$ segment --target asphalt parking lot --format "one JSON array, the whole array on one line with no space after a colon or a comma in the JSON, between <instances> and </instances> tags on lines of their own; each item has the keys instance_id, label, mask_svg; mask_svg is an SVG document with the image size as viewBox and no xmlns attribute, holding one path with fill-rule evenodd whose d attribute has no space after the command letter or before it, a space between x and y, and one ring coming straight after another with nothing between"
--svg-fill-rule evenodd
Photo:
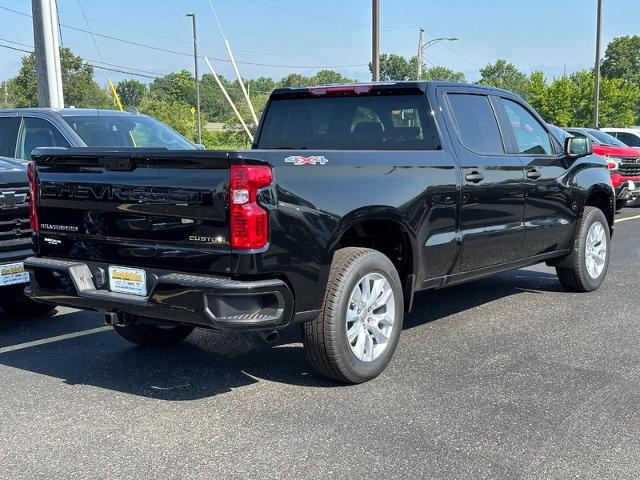
<instances>
[{"instance_id":1,"label":"asphalt parking lot","mask_svg":"<svg viewBox=\"0 0 640 480\"><path fill-rule=\"evenodd\" d=\"M133 347L104 327L99 314L60 309L54 318L20 321L0 313L0 478L375 478L640 478L640 209L626 209L619 215L609 276L601 291L584 295L564 293L551 269L541 265L446 290L421 294L409 318L394 361L380 379L355 387L336 386L310 372L295 330L290 332L273 348L254 338L207 332L196 333L183 345L166 351Z\"/></svg>"}]
</instances>

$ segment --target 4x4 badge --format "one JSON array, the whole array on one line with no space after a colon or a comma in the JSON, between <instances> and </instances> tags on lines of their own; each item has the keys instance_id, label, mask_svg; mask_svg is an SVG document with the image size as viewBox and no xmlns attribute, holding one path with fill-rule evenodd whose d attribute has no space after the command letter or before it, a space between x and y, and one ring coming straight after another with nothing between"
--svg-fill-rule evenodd
<instances>
[{"instance_id":1,"label":"4x4 badge","mask_svg":"<svg viewBox=\"0 0 640 480\"><path fill-rule=\"evenodd\" d=\"M321 156L307 156L309 157L301 156L291 156L284 159L285 163L292 163L297 166L306 165L317 165L315 164L325 165L328 161L327 157Z\"/></svg>"}]
</instances>

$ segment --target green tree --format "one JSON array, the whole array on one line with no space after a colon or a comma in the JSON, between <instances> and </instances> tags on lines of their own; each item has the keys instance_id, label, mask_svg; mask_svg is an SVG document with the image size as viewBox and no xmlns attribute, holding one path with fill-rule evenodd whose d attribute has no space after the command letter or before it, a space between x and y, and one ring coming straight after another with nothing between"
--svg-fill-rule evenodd
<instances>
[{"instance_id":1,"label":"green tree","mask_svg":"<svg viewBox=\"0 0 640 480\"><path fill-rule=\"evenodd\" d=\"M122 104L125 108L130 107L138 107L147 93L147 86L143 83L137 80L131 79L127 79L121 81L116 84L116 90Z\"/></svg>"},{"instance_id":2,"label":"green tree","mask_svg":"<svg viewBox=\"0 0 640 480\"><path fill-rule=\"evenodd\" d=\"M546 110L546 94L548 87L545 77L542 71L535 71L530 75L527 87L527 93L526 98L532 107L542 115Z\"/></svg>"},{"instance_id":3,"label":"green tree","mask_svg":"<svg viewBox=\"0 0 640 480\"><path fill-rule=\"evenodd\" d=\"M196 103L195 80L192 74L186 70L181 70L156 79L150 84L149 89L151 96L157 99L161 99L183 103L194 107Z\"/></svg>"},{"instance_id":4,"label":"green tree","mask_svg":"<svg viewBox=\"0 0 640 480\"><path fill-rule=\"evenodd\" d=\"M502 59L500 59L493 64L489 64L480 70L481 75L480 84L504 89L515 93L523 97L527 96L528 79L526 75L522 72L513 64Z\"/></svg>"},{"instance_id":5,"label":"green tree","mask_svg":"<svg viewBox=\"0 0 640 480\"><path fill-rule=\"evenodd\" d=\"M461 72L457 72L445 67L439 66L434 66L423 70L422 78L426 80L439 81L444 81L462 83L466 83L465 75Z\"/></svg>"},{"instance_id":6,"label":"green tree","mask_svg":"<svg viewBox=\"0 0 640 480\"><path fill-rule=\"evenodd\" d=\"M288 75L282 79L279 83L281 87L300 87L311 86L313 83L310 77L308 77L295 73Z\"/></svg>"},{"instance_id":7,"label":"green tree","mask_svg":"<svg viewBox=\"0 0 640 480\"><path fill-rule=\"evenodd\" d=\"M160 99L148 96L143 99L138 108L140 112L151 116L170 126L175 130L193 141L196 123L194 115L191 110L191 106L174 100Z\"/></svg>"},{"instance_id":8,"label":"green tree","mask_svg":"<svg viewBox=\"0 0 640 480\"><path fill-rule=\"evenodd\" d=\"M615 37L607 47L602 65L602 75L608 78L621 78L627 81L640 84L640 35Z\"/></svg>"},{"instance_id":9,"label":"green tree","mask_svg":"<svg viewBox=\"0 0 640 480\"><path fill-rule=\"evenodd\" d=\"M110 96L93 79L93 67L83 62L82 58L73 54L69 48L60 48L64 98L66 105L79 107L100 108L108 108L111 104ZM35 63L35 55L32 53L23 57L21 67L17 75L8 81L8 90L16 106L21 107L37 106L37 85Z\"/></svg>"},{"instance_id":10,"label":"green tree","mask_svg":"<svg viewBox=\"0 0 640 480\"><path fill-rule=\"evenodd\" d=\"M614 38L607 47L604 60L602 64L602 72L605 77L611 79L620 78L630 83L640 87L640 35L633 35ZM640 100L636 107L636 122L640 122Z\"/></svg>"},{"instance_id":11,"label":"green tree","mask_svg":"<svg viewBox=\"0 0 640 480\"><path fill-rule=\"evenodd\" d=\"M321 70L314 75L311 79L311 82L315 85L326 85L333 84L350 83L354 83L357 81L355 80L344 76L339 73L332 70Z\"/></svg>"},{"instance_id":12,"label":"green tree","mask_svg":"<svg viewBox=\"0 0 640 480\"><path fill-rule=\"evenodd\" d=\"M567 76L562 76L552 82L544 92L541 101L542 104L539 113L548 121L559 126L575 126L579 114L574 107L580 104L580 91L578 86Z\"/></svg>"},{"instance_id":13,"label":"green tree","mask_svg":"<svg viewBox=\"0 0 640 480\"><path fill-rule=\"evenodd\" d=\"M380 57L380 81L402 81L415 80L417 76L417 62L412 63L411 61L400 55L394 54L382 54ZM370 71L373 73L372 65L370 62L369 67Z\"/></svg>"}]
</instances>

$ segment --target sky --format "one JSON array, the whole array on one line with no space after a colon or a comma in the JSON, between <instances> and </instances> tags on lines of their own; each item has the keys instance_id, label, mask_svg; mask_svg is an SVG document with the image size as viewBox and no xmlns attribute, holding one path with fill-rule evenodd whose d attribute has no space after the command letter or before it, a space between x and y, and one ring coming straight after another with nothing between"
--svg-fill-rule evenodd
<instances>
[{"instance_id":1,"label":"sky","mask_svg":"<svg viewBox=\"0 0 640 480\"><path fill-rule=\"evenodd\" d=\"M137 77L117 72L96 69L96 80L104 85L109 77L115 81L132 76L148 83L153 77L182 69L193 70L190 18L183 17L185 13L196 12L201 53L209 57L215 69L229 79L235 75L227 59L223 38L212 14L211 3L215 9L243 76L252 78L266 76L278 79L291 72L311 75L326 66L361 81L371 80L367 66L371 56L371 0L101 0L58 0L62 42L76 54L107 67L146 75ZM592 67L595 56L596 0L448 0L381 0L381 52L412 56L416 54L419 28L425 28L427 40L439 37L458 37L456 42L437 43L425 51L426 63L444 66L464 73L469 81L478 80L480 68L500 58L508 59L527 73L540 68L549 80L564 73ZM0 81L17 74L23 52L6 48L1 45L27 50L33 45L31 0L0 0ZM640 34L640 0L604 0L603 25L603 54L608 42L616 36ZM201 74L208 68L201 62Z\"/></svg>"}]
</instances>

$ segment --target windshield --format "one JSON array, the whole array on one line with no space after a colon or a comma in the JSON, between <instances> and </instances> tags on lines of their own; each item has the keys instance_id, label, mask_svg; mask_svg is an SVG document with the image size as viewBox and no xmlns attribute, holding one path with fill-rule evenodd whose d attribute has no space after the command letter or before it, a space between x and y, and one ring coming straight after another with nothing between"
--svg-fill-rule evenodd
<instances>
[{"instance_id":1,"label":"windshield","mask_svg":"<svg viewBox=\"0 0 640 480\"><path fill-rule=\"evenodd\" d=\"M621 141L609 134L605 132L598 130L589 130L589 133L599 141L604 144L608 145L625 147L628 146Z\"/></svg>"},{"instance_id":2,"label":"windshield","mask_svg":"<svg viewBox=\"0 0 640 480\"><path fill-rule=\"evenodd\" d=\"M96 115L79 116L73 115L62 116L65 120L89 147L123 147L146 148L164 148L170 150L195 150L195 146L175 131L158 121L150 117L139 115L119 115L100 114Z\"/></svg>"}]
</instances>

